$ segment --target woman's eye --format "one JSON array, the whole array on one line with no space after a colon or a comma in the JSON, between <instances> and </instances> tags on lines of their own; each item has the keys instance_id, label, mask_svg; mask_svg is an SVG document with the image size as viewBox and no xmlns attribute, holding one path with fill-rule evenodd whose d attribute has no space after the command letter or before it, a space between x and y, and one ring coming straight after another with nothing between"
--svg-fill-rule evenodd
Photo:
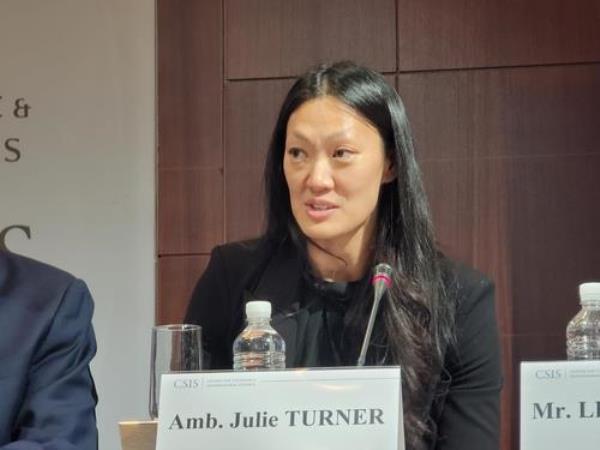
<instances>
[{"instance_id":1,"label":"woman's eye","mask_svg":"<svg viewBox=\"0 0 600 450\"><path fill-rule=\"evenodd\" d=\"M352 154L352 152L350 150L341 148L343 149L336 149L333 153L333 157L336 158L341 159L345 159L349 158Z\"/></svg>"},{"instance_id":2,"label":"woman's eye","mask_svg":"<svg viewBox=\"0 0 600 450\"><path fill-rule=\"evenodd\" d=\"M302 159L304 155L304 151L298 148L289 148L287 152L289 156L293 159Z\"/></svg>"}]
</instances>

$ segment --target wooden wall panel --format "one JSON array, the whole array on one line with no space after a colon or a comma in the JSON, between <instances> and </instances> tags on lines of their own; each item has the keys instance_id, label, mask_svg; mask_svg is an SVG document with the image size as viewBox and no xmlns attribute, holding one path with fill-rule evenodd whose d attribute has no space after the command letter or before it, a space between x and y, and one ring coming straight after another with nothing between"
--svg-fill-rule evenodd
<instances>
[{"instance_id":1,"label":"wooden wall panel","mask_svg":"<svg viewBox=\"0 0 600 450\"><path fill-rule=\"evenodd\" d=\"M255 238L261 234L264 229L264 193L263 172L263 168L245 168L235 169L228 169L227 182L226 240L229 242Z\"/></svg>"},{"instance_id":2,"label":"wooden wall panel","mask_svg":"<svg viewBox=\"0 0 600 450\"><path fill-rule=\"evenodd\" d=\"M474 243L474 256L473 265L491 277L495 284L496 311L500 330L503 335L512 336L514 332L513 327L513 316L514 288L512 280L513 250L510 243L510 226L511 214L516 213L511 208L511 199L509 193L509 181L510 173L506 170L501 170L504 159L480 159L473 162L474 172L473 198L474 202L474 231L473 235Z\"/></svg>"},{"instance_id":3,"label":"wooden wall panel","mask_svg":"<svg viewBox=\"0 0 600 450\"><path fill-rule=\"evenodd\" d=\"M425 186L432 212L438 243L443 252L449 256L470 265L474 263L474 171L472 162L465 160L429 160L421 164Z\"/></svg>"},{"instance_id":4,"label":"wooden wall panel","mask_svg":"<svg viewBox=\"0 0 600 450\"><path fill-rule=\"evenodd\" d=\"M579 309L577 285L584 281L600 280L600 190L598 180L600 165L600 150L593 155L517 160L505 163L510 175L509 245L512 250L513 326L515 334L563 334L568 321ZM595 147L600 149L600 140Z\"/></svg>"},{"instance_id":5,"label":"wooden wall panel","mask_svg":"<svg viewBox=\"0 0 600 450\"><path fill-rule=\"evenodd\" d=\"M398 90L404 100L415 137L418 157L421 161L430 159L498 157L536 155L584 154L598 150L600 142L600 127L597 119L600 115L600 66L591 64L584 65L497 69L399 74L398 79Z\"/></svg>"},{"instance_id":6,"label":"wooden wall panel","mask_svg":"<svg viewBox=\"0 0 600 450\"><path fill-rule=\"evenodd\" d=\"M225 92L225 132L226 196L227 204L225 220L226 241L247 239L258 236L263 228L263 186L262 177L265 158L277 116L285 95L293 83L291 79L281 80L241 81L227 82Z\"/></svg>"},{"instance_id":7,"label":"wooden wall panel","mask_svg":"<svg viewBox=\"0 0 600 450\"><path fill-rule=\"evenodd\" d=\"M452 213L457 193L456 182L442 174L427 174L428 161L455 161L494 160L501 158L548 157L554 155L584 155L600 151L600 128L595 124L600 115L600 80L598 65L579 65L564 67L548 67L404 74L398 76L399 91L404 99L414 133L417 152L426 173L425 179L428 184L435 183L441 187L429 192L440 240L446 246L449 239L458 239L457 246L467 255L469 251L466 241L447 229L455 230L465 210L462 206ZM498 280L500 290L508 293L512 291L507 266L514 256L508 253L513 246L508 239L508 220L519 215L519 210L508 209L508 185L529 186L523 177L509 181L510 171L495 170L496 164L491 161L490 166L477 172L478 181L470 195L477 203L475 219L481 223L475 227L474 264ZM501 321L504 331L510 332L513 320L502 314ZM459 181L466 183L471 175L465 170ZM544 194L540 192L540 197L534 200L541 203ZM514 198L520 198L523 193L513 193ZM566 185L559 185L556 190L564 190Z\"/></svg>"},{"instance_id":8,"label":"wooden wall panel","mask_svg":"<svg viewBox=\"0 0 600 450\"><path fill-rule=\"evenodd\" d=\"M460 72L435 72L427 73L401 74L397 76L397 90L405 105L413 134L417 160L466 158L472 156L471 150L468 145L468 131L473 119L467 112L464 103L469 98L462 92L465 87L462 81ZM466 119L471 121L467 124L463 123Z\"/></svg>"},{"instance_id":9,"label":"wooden wall panel","mask_svg":"<svg viewBox=\"0 0 600 450\"><path fill-rule=\"evenodd\" d=\"M159 168L222 167L222 88L223 84L222 13L221 0L186 1L182 0L159 0L157 4L158 48L158 164Z\"/></svg>"},{"instance_id":10,"label":"wooden wall panel","mask_svg":"<svg viewBox=\"0 0 600 450\"><path fill-rule=\"evenodd\" d=\"M479 160L476 164L475 190L478 194L475 207L476 214L475 239L475 265L493 276L496 282L498 299L500 303L499 318L502 332L509 335L554 335L563 333L567 322L578 309L577 286L582 281L600 279L600 257L597 251L600 246L600 235L595 231L600 225L600 210L589 205L600 204L600 191L597 187L597 173L600 168L600 152L591 155L541 157Z\"/></svg>"},{"instance_id":11,"label":"wooden wall panel","mask_svg":"<svg viewBox=\"0 0 600 450\"><path fill-rule=\"evenodd\" d=\"M195 285L198 279L208 264L209 255L199 255L197 256L163 256L158 259L158 266L159 290L158 295L161 301L157 303L156 320L156 324L163 324L182 323L187 309L188 301Z\"/></svg>"},{"instance_id":12,"label":"wooden wall panel","mask_svg":"<svg viewBox=\"0 0 600 450\"><path fill-rule=\"evenodd\" d=\"M393 72L396 68L395 0L225 0L226 54L226 75L228 79L245 78L285 77L298 74L318 63L332 60L353 59L381 71Z\"/></svg>"},{"instance_id":13,"label":"wooden wall panel","mask_svg":"<svg viewBox=\"0 0 600 450\"><path fill-rule=\"evenodd\" d=\"M279 110L287 92L293 84L293 79L277 80L237 81L227 82L225 89L225 145L226 151L225 162L227 168L262 168Z\"/></svg>"},{"instance_id":14,"label":"wooden wall panel","mask_svg":"<svg viewBox=\"0 0 600 450\"><path fill-rule=\"evenodd\" d=\"M506 156L582 154L599 149L593 145L600 143L600 129L595 118L600 114L600 70L598 65L574 65L562 67L558 66L467 72L466 83L471 86L473 96L476 100L473 116L480 119L474 123L473 139L477 144L474 150L476 155L493 157Z\"/></svg>"},{"instance_id":15,"label":"wooden wall panel","mask_svg":"<svg viewBox=\"0 0 600 450\"><path fill-rule=\"evenodd\" d=\"M551 64L596 61L600 60L600 3L596 0L529 0L525 1L469 0L398 0L398 63L400 71L477 67Z\"/></svg>"},{"instance_id":16,"label":"wooden wall panel","mask_svg":"<svg viewBox=\"0 0 600 450\"><path fill-rule=\"evenodd\" d=\"M223 192L223 171L219 169L209 169L193 168L188 170L182 169L159 169L158 228L158 237L159 241L158 250L160 255L175 254L206 253L223 240L223 213L224 209Z\"/></svg>"},{"instance_id":17,"label":"wooden wall panel","mask_svg":"<svg viewBox=\"0 0 600 450\"><path fill-rule=\"evenodd\" d=\"M223 155L222 132L223 40L223 13L221 0L208 0L200 2L186 2L182 0L158 0L157 7L158 49L158 170L157 232L159 256L166 254L188 254L208 251L223 239ZM159 285L158 292L164 292Z\"/></svg>"}]
</instances>

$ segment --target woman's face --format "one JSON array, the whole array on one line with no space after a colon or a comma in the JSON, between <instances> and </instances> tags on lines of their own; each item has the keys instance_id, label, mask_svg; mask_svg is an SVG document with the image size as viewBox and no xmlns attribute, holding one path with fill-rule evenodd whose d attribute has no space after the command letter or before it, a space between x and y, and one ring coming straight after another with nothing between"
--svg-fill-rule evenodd
<instances>
[{"instance_id":1,"label":"woman's face","mask_svg":"<svg viewBox=\"0 0 600 450\"><path fill-rule=\"evenodd\" d=\"M377 203L381 185L392 180L395 176L390 161L386 158L382 139L378 131L370 122L349 106L332 96L323 96L304 102L290 117L287 127L283 168L289 190L292 212L303 233L310 239L322 245L345 246L353 241L360 242L370 241L374 233Z\"/></svg>"}]
</instances>

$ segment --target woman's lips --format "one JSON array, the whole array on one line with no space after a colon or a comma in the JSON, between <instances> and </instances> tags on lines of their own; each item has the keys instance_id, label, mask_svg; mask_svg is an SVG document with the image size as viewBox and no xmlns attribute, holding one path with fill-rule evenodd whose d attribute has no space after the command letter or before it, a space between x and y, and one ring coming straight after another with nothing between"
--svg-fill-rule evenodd
<instances>
[{"instance_id":1,"label":"woman's lips","mask_svg":"<svg viewBox=\"0 0 600 450\"><path fill-rule=\"evenodd\" d=\"M317 221L321 221L325 220L335 213L338 208L337 206L331 204L315 203L306 203L306 212L309 217L313 220Z\"/></svg>"}]
</instances>

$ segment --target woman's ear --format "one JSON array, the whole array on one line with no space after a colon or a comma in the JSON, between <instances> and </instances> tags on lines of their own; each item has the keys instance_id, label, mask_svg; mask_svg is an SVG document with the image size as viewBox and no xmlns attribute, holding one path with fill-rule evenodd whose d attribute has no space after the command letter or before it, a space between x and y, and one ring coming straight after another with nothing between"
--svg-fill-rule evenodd
<instances>
[{"instance_id":1,"label":"woman's ear","mask_svg":"<svg viewBox=\"0 0 600 450\"><path fill-rule=\"evenodd\" d=\"M389 158L386 158L384 171L382 179L382 184L384 184L388 183L392 181L396 178L396 171L395 166L392 161L389 160Z\"/></svg>"}]
</instances>

